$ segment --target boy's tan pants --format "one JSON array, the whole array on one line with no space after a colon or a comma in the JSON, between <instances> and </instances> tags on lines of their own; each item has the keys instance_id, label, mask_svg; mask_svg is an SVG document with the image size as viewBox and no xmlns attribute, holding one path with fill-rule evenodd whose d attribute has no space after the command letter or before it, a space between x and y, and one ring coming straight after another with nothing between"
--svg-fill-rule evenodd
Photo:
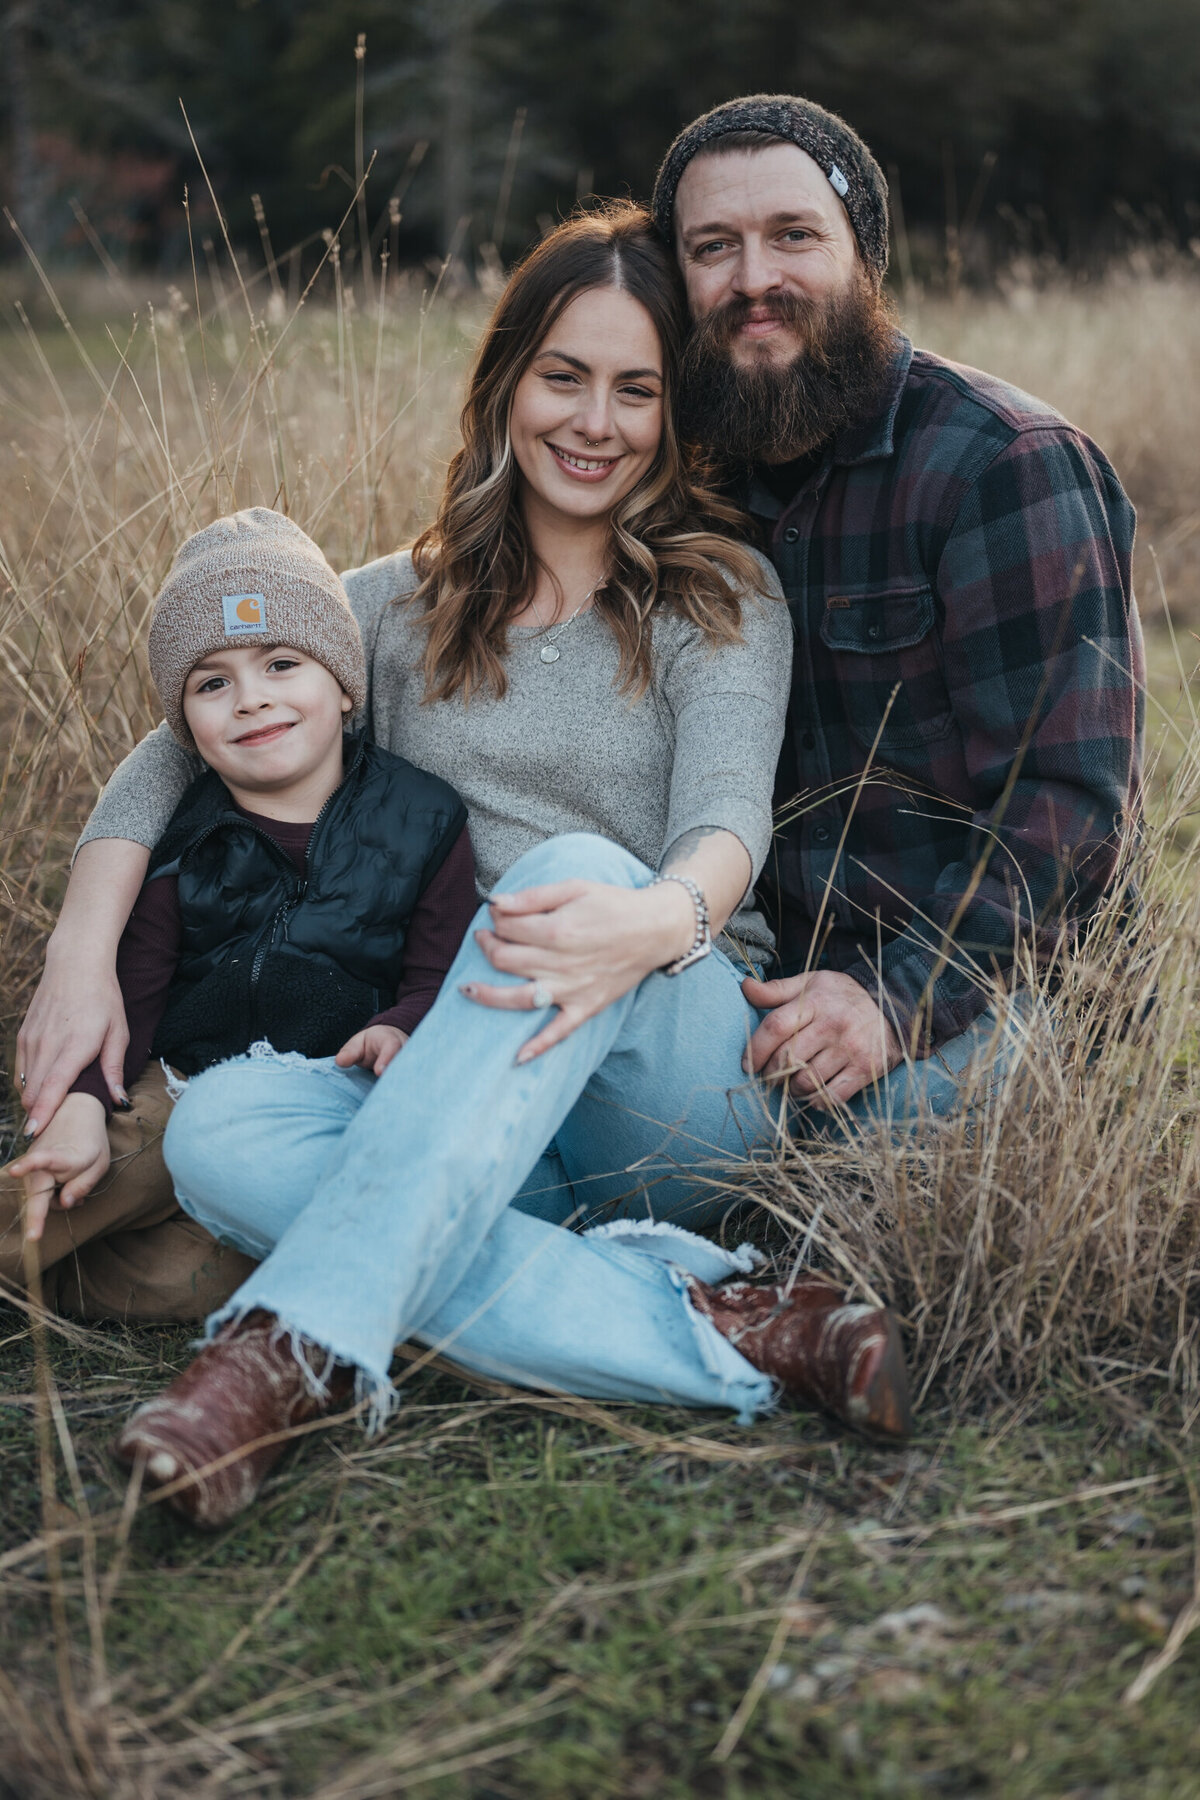
<instances>
[{"instance_id":1,"label":"boy's tan pants","mask_svg":"<svg viewBox=\"0 0 1200 1800\"><path fill-rule=\"evenodd\" d=\"M112 1160L109 1172L88 1197L71 1210L51 1209L38 1250L44 1304L52 1311L89 1322L105 1319L195 1323L222 1304L255 1266L251 1259L214 1239L179 1209L162 1155L162 1139L172 1107L161 1066L152 1061L131 1088L132 1111L114 1111L107 1131ZM0 1292L25 1289L22 1219L23 1186L0 1171Z\"/></svg>"}]
</instances>

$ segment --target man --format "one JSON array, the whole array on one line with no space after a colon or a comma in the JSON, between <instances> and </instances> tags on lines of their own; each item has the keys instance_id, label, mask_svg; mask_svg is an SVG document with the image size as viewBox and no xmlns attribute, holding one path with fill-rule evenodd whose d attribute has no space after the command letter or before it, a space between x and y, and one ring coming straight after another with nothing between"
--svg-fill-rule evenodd
<instances>
[{"instance_id":1,"label":"man","mask_svg":"<svg viewBox=\"0 0 1200 1800\"><path fill-rule=\"evenodd\" d=\"M850 1112L953 1109L961 1073L995 1031L995 979L1009 980L1022 942L1043 962L1071 943L1115 878L1122 827L1137 805L1143 726L1144 652L1129 578L1135 514L1099 449L1049 407L994 378L912 348L882 295L889 232L885 180L865 144L845 122L802 98L755 95L723 105L691 124L668 150L653 191L656 222L678 252L694 321L683 398L693 436L723 449L782 580L797 626L791 708L775 793L782 821L761 895L775 918L782 975L745 991L768 1015L750 1043L753 1068L790 1079L793 1093L851 1103Z\"/></svg>"}]
</instances>

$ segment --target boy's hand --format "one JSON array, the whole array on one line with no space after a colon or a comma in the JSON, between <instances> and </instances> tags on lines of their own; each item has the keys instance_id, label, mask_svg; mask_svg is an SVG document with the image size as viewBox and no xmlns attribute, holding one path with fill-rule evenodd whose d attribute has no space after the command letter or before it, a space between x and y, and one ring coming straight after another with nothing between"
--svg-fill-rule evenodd
<instances>
[{"instance_id":1,"label":"boy's hand","mask_svg":"<svg viewBox=\"0 0 1200 1800\"><path fill-rule=\"evenodd\" d=\"M336 1055L336 1064L342 1067L362 1066L377 1076L381 1075L399 1051L408 1042L408 1034L392 1026L378 1024L369 1026L352 1037Z\"/></svg>"},{"instance_id":2,"label":"boy's hand","mask_svg":"<svg viewBox=\"0 0 1200 1800\"><path fill-rule=\"evenodd\" d=\"M57 1192L59 1205L67 1210L84 1198L109 1169L110 1157L104 1106L92 1094L68 1094L41 1133L34 1147L8 1166L5 1173L23 1181L25 1190L25 1237L35 1241L41 1239L47 1215Z\"/></svg>"}]
</instances>

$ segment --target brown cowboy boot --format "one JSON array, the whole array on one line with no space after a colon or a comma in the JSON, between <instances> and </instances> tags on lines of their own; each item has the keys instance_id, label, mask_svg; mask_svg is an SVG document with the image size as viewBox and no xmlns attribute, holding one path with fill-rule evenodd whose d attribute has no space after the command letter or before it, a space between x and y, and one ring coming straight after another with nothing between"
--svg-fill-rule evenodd
<instances>
[{"instance_id":1,"label":"brown cowboy boot","mask_svg":"<svg viewBox=\"0 0 1200 1800\"><path fill-rule=\"evenodd\" d=\"M307 1370L293 1352L292 1337L269 1312L257 1309L222 1329L161 1395L137 1408L115 1442L116 1456L128 1466L143 1458L147 1486L160 1488L189 1475L192 1479L169 1499L173 1508L193 1523L213 1530L227 1523L253 1501L267 1473L286 1449L289 1431L347 1402L354 1388L354 1368L337 1363L328 1375L324 1400L313 1391L313 1375L324 1373L325 1352L301 1339Z\"/></svg>"},{"instance_id":2,"label":"brown cowboy boot","mask_svg":"<svg viewBox=\"0 0 1200 1800\"><path fill-rule=\"evenodd\" d=\"M822 1276L808 1275L790 1285L738 1282L709 1286L693 1279L688 1285L696 1307L757 1369L776 1378L789 1393L873 1437L901 1441L912 1432L912 1416L901 1343L895 1319L887 1309L844 1302L843 1289Z\"/></svg>"}]
</instances>

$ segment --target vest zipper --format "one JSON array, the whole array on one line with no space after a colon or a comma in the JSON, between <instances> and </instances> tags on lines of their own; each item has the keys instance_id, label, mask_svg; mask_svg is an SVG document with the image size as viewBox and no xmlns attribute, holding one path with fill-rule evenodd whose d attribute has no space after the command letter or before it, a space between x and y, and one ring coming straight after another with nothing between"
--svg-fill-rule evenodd
<instances>
[{"instance_id":1,"label":"vest zipper","mask_svg":"<svg viewBox=\"0 0 1200 1800\"><path fill-rule=\"evenodd\" d=\"M295 892L277 908L262 931L252 960L249 987L252 1039L257 1036L258 1024L257 990L266 955L278 940L279 928L282 922L286 934L286 919L307 893L318 833L334 803L362 762L365 753L364 740L360 736L351 763L344 771L342 781L321 807L311 830L304 861L303 876L295 877L295 865L272 835L245 818L226 813L203 830L180 854L179 867L189 860L210 837L230 824L231 820L247 828L262 839L296 881Z\"/></svg>"},{"instance_id":2,"label":"vest zipper","mask_svg":"<svg viewBox=\"0 0 1200 1800\"><path fill-rule=\"evenodd\" d=\"M281 939L287 939L287 921L291 913L303 900L308 890L312 861L319 830L352 771L347 769L342 781L321 807L313 824L305 854L303 875L298 878L294 893L276 909L254 954L250 977L250 995L252 1030L257 1035L258 1023L257 991L265 958ZM361 748L352 765L356 769L361 758ZM260 833L273 843L268 834Z\"/></svg>"}]
</instances>

